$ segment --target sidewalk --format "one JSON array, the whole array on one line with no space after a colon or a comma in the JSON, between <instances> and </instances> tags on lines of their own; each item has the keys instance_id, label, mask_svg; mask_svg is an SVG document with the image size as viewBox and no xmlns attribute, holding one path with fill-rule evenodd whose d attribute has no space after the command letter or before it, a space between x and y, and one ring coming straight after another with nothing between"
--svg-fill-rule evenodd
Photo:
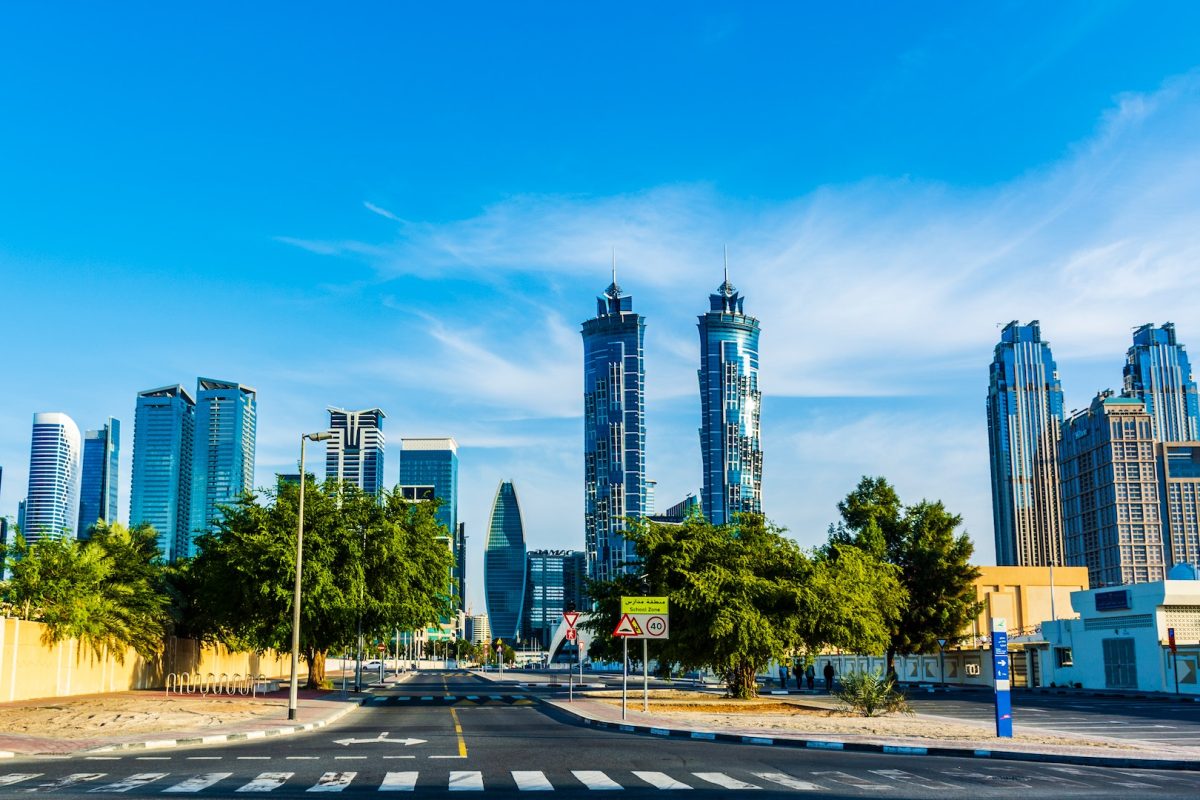
<instances>
[{"instance_id":1,"label":"sidewalk","mask_svg":"<svg viewBox=\"0 0 1200 800\"><path fill-rule=\"evenodd\" d=\"M323 691L300 690L298 696L296 721L287 720L289 696L286 689L255 697L235 695L168 695L162 691L134 691L83 696L53 698L0 704L0 716L10 723L20 715L36 721L41 716L50 721L42 730L56 727L80 732L78 736L50 736L0 730L0 758L46 755L66 755L136 749L152 749L279 736L324 727L361 706L369 695ZM159 715L169 717L164 726L153 725ZM74 724L76 718L95 725Z\"/></svg>"},{"instance_id":2,"label":"sidewalk","mask_svg":"<svg viewBox=\"0 0 1200 800\"><path fill-rule=\"evenodd\" d=\"M542 699L545 703L589 725L640 734L798 748L995 759L1097 766L1110 766L1186 770L1200 770L1200 742L1197 747L1136 746L1127 741L1095 736L1062 734L1059 738L1078 740L1078 744L1054 744L998 739L989 735L985 726L980 726L980 736L962 739L835 733L769 728L751 718L738 725L706 725L686 719L685 715L642 713L640 693L630 692L626 719L622 720L619 706L586 697L577 697L572 704L565 699ZM809 695L805 699L805 705L832 709L838 703L834 698ZM914 715L913 719L928 722L931 729L961 721L930 715Z\"/></svg>"}]
</instances>

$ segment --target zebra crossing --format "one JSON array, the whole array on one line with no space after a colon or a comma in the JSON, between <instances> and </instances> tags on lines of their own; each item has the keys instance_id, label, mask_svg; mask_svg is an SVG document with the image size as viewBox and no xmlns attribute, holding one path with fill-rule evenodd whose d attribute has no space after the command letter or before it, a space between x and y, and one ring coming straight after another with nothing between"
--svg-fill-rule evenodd
<instances>
[{"instance_id":1,"label":"zebra crossing","mask_svg":"<svg viewBox=\"0 0 1200 800\"><path fill-rule=\"evenodd\" d=\"M995 774L963 769L939 770L937 778L894 769L866 770L862 775L830 770L810 771L802 775L773 771L749 771L737 775L716 771L688 772L673 776L661 771L608 772L600 770L572 770L552 780L542 770L513 770L485 778L482 771L457 770L431 775L432 780L421 782L421 771L387 771L381 779L360 780L358 771L326 771L317 778L297 779L294 771L269 771L239 777L229 771L195 774L172 780L169 772L147 772L118 777L100 773L74 773L40 781L42 773L13 773L0 776L0 786L28 793L66 791L93 793L128 793L197 794L211 789L215 793L269 793L284 788L292 792L339 793L358 783L355 789L384 792L415 792L421 789L460 792L481 792L488 789L529 791L584 790L590 791L719 789L728 792L767 789L777 791L857 793L872 795L902 786L948 793L952 796L987 793L987 789L1033 788L1030 783L1044 781L1077 791L1091 785L1118 785L1141 790L1156 789L1179 790L1181 782L1200 792L1200 777L1135 773L1141 780L1134 781L1120 771L1114 776L1088 775L1082 770L1050 767L1063 775L1025 776L1025 783L1014 782L1005 767L998 767ZM1082 779L1091 776L1095 784ZM1127 777L1125 782L1113 778Z\"/></svg>"}]
</instances>

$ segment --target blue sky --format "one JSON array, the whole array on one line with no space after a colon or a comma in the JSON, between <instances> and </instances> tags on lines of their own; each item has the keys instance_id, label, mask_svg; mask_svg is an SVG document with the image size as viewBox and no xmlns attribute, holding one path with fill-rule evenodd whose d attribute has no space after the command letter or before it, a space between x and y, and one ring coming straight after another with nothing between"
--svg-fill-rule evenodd
<instances>
[{"instance_id":1,"label":"blue sky","mask_svg":"<svg viewBox=\"0 0 1200 800\"><path fill-rule=\"evenodd\" d=\"M454 434L462 444L461 515L471 536L470 595L481 606L480 549L496 483L511 477L521 493L531 546L582 546L580 322L593 311L615 245L623 284L648 320L648 461L664 506L697 489L696 317L720 279L722 245L729 244L731 277L763 324L765 510L806 546L820 542L837 503L863 473L888 475L908 500L935 496L963 515L982 563L993 559L984 398L996 323L1039 318L1054 348L1070 407L1081 407L1097 389L1118 385L1131 326L1174 320L1184 342L1200 342L1200 70L1200 9L1195 4L1064 3L627 4L357 4L351 11L315 4L30 5L0 9L0 289L6 332L0 398L0 514L13 514L25 487L32 413L65 410L85 429L112 415L126 423L120 505L125 515L136 391L203 375L243 381L259 389L258 483L294 463L296 434L323 427L326 405L384 407L389 437Z\"/></svg>"}]
</instances>

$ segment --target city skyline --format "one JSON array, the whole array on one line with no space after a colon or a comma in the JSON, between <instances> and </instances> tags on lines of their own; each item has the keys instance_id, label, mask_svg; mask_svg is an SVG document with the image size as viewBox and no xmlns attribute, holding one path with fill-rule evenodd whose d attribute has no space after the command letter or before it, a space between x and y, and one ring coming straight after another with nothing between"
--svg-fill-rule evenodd
<instances>
[{"instance_id":1,"label":"city skyline","mask_svg":"<svg viewBox=\"0 0 1200 800\"><path fill-rule=\"evenodd\" d=\"M1186 290L1200 272L1198 127L1200 123L1200 9L1067 4L1045 7L881 9L867 21L842 8L708 6L606 13L481 10L450 33L430 8L373 8L371 17L316 21L249 8L232 40L215 18L181 20L173 8L148 9L135 29L97 8L50 20L27 8L10 13L0 65L29 78L11 86L7 108L20 123L0 131L7 190L0 202L0 277L11 331L36 331L35 343L5 349L8 389L0 399L0 514L15 516L28 482L30 413L60 409L88 428L112 417L123 421L119 517L126 517L135 392L195 375L233 375L259 389L255 487L296 471L298 433L326 428L326 407L387 409L392 435L452 434L460 444L459 517L472 537L472 598L482 608L481 546L496 483L509 475L520 484L530 548L583 547L581 322L609 277L612 248L649 324L645 345L646 472L663 507L701 489L695 318L720 276L722 245L729 244L730 275L761 321L765 511L804 546L820 545L839 501L864 473L889 477L904 498L939 498L963 518L981 564L995 561L986 432L981 406L998 322L1041 319L1053 344L1067 410L1087 407L1098 388L1120 388L1130 329L1171 319L1184 341L1200 341L1200 311ZM63 286L48 324L47 281ZM105 308L103 335L95 335L96 308ZM393 456L383 481L397 483Z\"/></svg>"}]
</instances>

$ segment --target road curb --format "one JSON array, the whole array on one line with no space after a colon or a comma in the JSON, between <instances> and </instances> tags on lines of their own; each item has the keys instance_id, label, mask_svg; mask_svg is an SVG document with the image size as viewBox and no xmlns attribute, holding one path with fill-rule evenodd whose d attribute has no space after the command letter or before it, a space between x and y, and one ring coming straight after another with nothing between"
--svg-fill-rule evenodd
<instances>
[{"instance_id":1,"label":"road curb","mask_svg":"<svg viewBox=\"0 0 1200 800\"><path fill-rule=\"evenodd\" d=\"M348 703L325 719L298 725L283 726L226 734L170 739L148 740L106 745L59 755L76 755L150 749L164 749L174 747L260 739L282 736L314 730L324 727L340 719L363 705L370 695L358 699L353 703Z\"/></svg>"},{"instance_id":2,"label":"road curb","mask_svg":"<svg viewBox=\"0 0 1200 800\"><path fill-rule=\"evenodd\" d=\"M668 737L803 749L877 753L893 755L930 756L1050 763L1084 766L1136 768L1190 771L1200 771L1200 764L1194 760L1178 759L1168 760L1113 756L1100 756L989 749L943 747L934 746L832 741L800 738L759 736L612 722L594 719L559 702L542 701L590 726L659 738Z\"/></svg>"}]
</instances>

